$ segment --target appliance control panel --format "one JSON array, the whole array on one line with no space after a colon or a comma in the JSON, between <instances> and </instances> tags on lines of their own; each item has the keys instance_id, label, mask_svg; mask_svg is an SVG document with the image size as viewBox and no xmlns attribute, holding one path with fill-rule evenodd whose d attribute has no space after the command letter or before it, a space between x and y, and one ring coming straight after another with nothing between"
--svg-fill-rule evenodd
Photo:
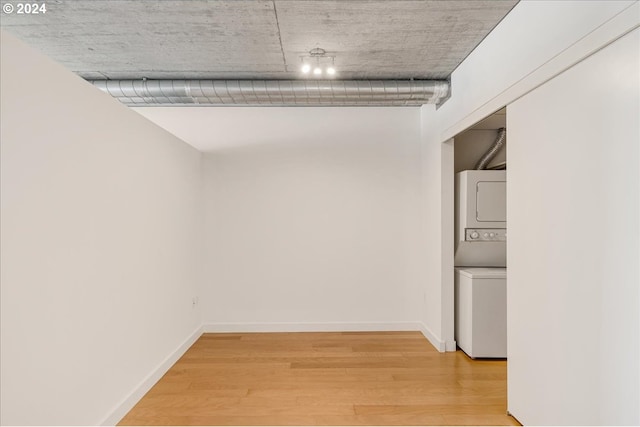
<instances>
[{"instance_id":1,"label":"appliance control panel","mask_svg":"<svg viewBox=\"0 0 640 427\"><path fill-rule=\"evenodd\" d=\"M465 241L480 241L484 242L491 241L502 242L506 242L507 233L507 229L488 229L467 228L465 231Z\"/></svg>"}]
</instances>

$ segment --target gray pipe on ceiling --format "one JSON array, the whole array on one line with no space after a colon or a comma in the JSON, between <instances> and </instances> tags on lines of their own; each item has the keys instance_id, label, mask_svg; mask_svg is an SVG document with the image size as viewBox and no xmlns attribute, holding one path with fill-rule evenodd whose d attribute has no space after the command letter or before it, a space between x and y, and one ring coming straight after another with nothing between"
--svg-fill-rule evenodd
<instances>
[{"instance_id":1,"label":"gray pipe on ceiling","mask_svg":"<svg viewBox=\"0 0 640 427\"><path fill-rule=\"evenodd\" d=\"M89 80L93 85L129 106L164 105L265 105L284 106L288 105L317 106L329 105L398 106L413 106L425 104L436 104L449 95L449 82L441 80Z\"/></svg>"}]
</instances>

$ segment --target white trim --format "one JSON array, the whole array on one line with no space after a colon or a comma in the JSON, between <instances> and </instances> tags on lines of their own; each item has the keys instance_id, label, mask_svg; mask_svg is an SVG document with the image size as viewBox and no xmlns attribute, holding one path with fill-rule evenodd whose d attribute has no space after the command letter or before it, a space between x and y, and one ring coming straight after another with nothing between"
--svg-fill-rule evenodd
<instances>
[{"instance_id":1,"label":"white trim","mask_svg":"<svg viewBox=\"0 0 640 427\"><path fill-rule=\"evenodd\" d=\"M116 425L140 400L178 360L197 340L202 334L202 326L198 326L193 333L168 356L145 378L109 413L98 425Z\"/></svg>"},{"instance_id":2,"label":"white trim","mask_svg":"<svg viewBox=\"0 0 640 427\"><path fill-rule=\"evenodd\" d=\"M345 332L368 331L422 331L422 324L419 322L324 322L302 323L291 322L273 323L207 323L202 326L205 333L244 332Z\"/></svg>"},{"instance_id":3,"label":"white trim","mask_svg":"<svg viewBox=\"0 0 640 427\"><path fill-rule=\"evenodd\" d=\"M438 338L436 334L431 331L424 323L420 323L420 330L426 339L440 352L446 352L446 344Z\"/></svg>"},{"instance_id":4,"label":"white trim","mask_svg":"<svg viewBox=\"0 0 640 427\"><path fill-rule=\"evenodd\" d=\"M635 2L603 24L573 44L491 99L443 132L440 141L446 141L503 107L509 104L550 80L636 28L639 26L640 4Z\"/></svg>"},{"instance_id":5,"label":"white trim","mask_svg":"<svg viewBox=\"0 0 640 427\"><path fill-rule=\"evenodd\" d=\"M445 345L443 351L452 351L447 347L447 343L454 340L455 330L455 306L454 289L455 285L454 274L454 254L455 250L454 243L455 217L455 199L454 140L453 138L441 144L441 206L440 228L441 232L440 240L441 256L441 320L440 339Z\"/></svg>"}]
</instances>

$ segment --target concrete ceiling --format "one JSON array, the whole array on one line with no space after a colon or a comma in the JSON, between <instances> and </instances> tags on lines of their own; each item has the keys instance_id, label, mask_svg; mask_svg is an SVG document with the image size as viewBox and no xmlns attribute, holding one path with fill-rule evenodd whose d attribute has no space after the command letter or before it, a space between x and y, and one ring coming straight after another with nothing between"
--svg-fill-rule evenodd
<instances>
[{"instance_id":1,"label":"concrete ceiling","mask_svg":"<svg viewBox=\"0 0 640 427\"><path fill-rule=\"evenodd\" d=\"M87 79L279 79L299 79L300 56L319 46L334 56L339 79L445 79L512 8L518 0L487 1L357 0L201 0L183 1L161 0L47 0L47 13L35 15L2 14L1 27ZM2 0L2 4L16 2Z\"/></svg>"}]
</instances>

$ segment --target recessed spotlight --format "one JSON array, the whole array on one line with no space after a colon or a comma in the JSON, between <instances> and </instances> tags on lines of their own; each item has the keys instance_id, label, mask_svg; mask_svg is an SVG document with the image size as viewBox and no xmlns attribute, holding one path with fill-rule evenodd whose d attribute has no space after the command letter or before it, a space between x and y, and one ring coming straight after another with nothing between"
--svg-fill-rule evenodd
<instances>
[{"instance_id":1,"label":"recessed spotlight","mask_svg":"<svg viewBox=\"0 0 640 427\"><path fill-rule=\"evenodd\" d=\"M302 65L301 69L302 73L306 74L310 72L311 68L311 66L310 65L305 63L305 64Z\"/></svg>"},{"instance_id":2,"label":"recessed spotlight","mask_svg":"<svg viewBox=\"0 0 640 427\"><path fill-rule=\"evenodd\" d=\"M335 75L336 71L334 67L331 66L326 69L327 74L330 75Z\"/></svg>"},{"instance_id":3,"label":"recessed spotlight","mask_svg":"<svg viewBox=\"0 0 640 427\"><path fill-rule=\"evenodd\" d=\"M321 75L322 73L322 69L320 67L316 67L315 69L314 67L313 74L316 75Z\"/></svg>"}]
</instances>

